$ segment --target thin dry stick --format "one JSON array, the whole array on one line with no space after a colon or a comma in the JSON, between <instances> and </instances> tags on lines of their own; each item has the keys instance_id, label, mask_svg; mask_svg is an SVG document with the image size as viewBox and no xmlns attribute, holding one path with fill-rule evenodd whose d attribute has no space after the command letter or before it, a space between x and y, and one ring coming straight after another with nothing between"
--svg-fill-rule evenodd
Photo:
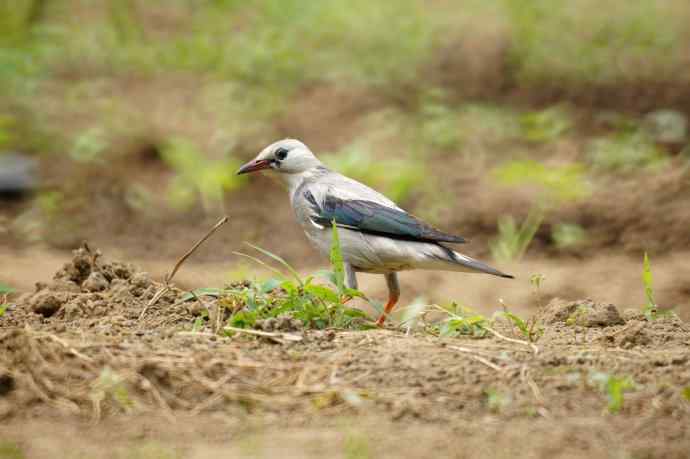
<instances>
[{"instance_id":1,"label":"thin dry stick","mask_svg":"<svg viewBox=\"0 0 690 459\"><path fill-rule=\"evenodd\" d=\"M164 281L164 285L154 296L144 308L139 316L139 320L142 319L149 307L153 306L171 287L170 283L181 266L198 248L202 244L222 226L230 219L226 216L224 216L210 229L206 235L202 238L188 251L177 261L170 273L166 274Z\"/></svg>"},{"instance_id":2,"label":"thin dry stick","mask_svg":"<svg viewBox=\"0 0 690 459\"><path fill-rule=\"evenodd\" d=\"M448 348L454 350L465 353L469 354L474 360L479 362L497 371L503 370L503 367L497 365L482 357L478 355L473 351L468 349L456 346L448 346Z\"/></svg>"},{"instance_id":3,"label":"thin dry stick","mask_svg":"<svg viewBox=\"0 0 690 459\"><path fill-rule=\"evenodd\" d=\"M302 341L303 337L295 334L286 333L268 332L256 330L238 328L229 326L225 326L224 330L264 337L276 340L282 343L282 340L291 341Z\"/></svg>"},{"instance_id":4,"label":"thin dry stick","mask_svg":"<svg viewBox=\"0 0 690 459\"><path fill-rule=\"evenodd\" d=\"M481 326L483 328L491 333L498 338L512 343L528 346L532 349L535 355L539 353L539 348L534 344L527 341L510 338L505 336L501 334L495 330L487 326Z\"/></svg>"}]
</instances>

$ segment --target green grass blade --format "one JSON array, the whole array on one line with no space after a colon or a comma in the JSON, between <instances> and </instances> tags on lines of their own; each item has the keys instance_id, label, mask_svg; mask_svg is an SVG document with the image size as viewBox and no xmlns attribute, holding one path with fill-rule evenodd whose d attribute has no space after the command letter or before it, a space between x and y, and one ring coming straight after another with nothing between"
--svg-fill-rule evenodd
<instances>
[{"instance_id":1,"label":"green grass blade","mask_svg":"<svg viewBox=\"0 0 690 459\"><path fill-rule=\"evenodd\" d=\"M295 269L282 258L279 256L259 247L254 245L250 243L245 243L249 246L260 252L270 258L271 258L279 263L284 266L297 281L300 286L303 286L303 282L301 278Z\"/></svg>"},{"instance_id":2,"label":"green grass blade","mask_svg":"<svg viewBox=\"0 0 690 459\"><path fill-rule=\"evenodd\" d=\"M645 294L647 302L647 308L651 309L656 308L656 303L654 299L653 292L653 278L651 270L651 266L649 258L646 251L644 255L643 270L643 282L645 290Z\"/></svg>"},{"instance_id":3,"label":"green grass blade","mask_svg":"<svg viewBox=\"0 0 690 459\"><path fill-rule=\"evenodd\" d=\"M239 252L234 251L233 254L247 258L264 267L274 272L283 278L288 278L283 272L278 269L259 259L250 255Z\"/></svg>"}]
</instances>

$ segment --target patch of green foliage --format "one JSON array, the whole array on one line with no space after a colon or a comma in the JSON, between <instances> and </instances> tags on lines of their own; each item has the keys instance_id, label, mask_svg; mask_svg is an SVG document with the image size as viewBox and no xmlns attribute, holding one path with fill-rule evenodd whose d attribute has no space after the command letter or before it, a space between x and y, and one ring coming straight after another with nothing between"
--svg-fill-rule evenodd
<instances>
[{"instance_id":1,"label":"patch of green foliage","mask_svg":"<svg viewBox=\"0 0 690 459\"><path fill-rule=\"evenodd\" d=\"M578 247L587 241L587 231L581 226L574 223L559 223L554 226L551 235L552 239L556 247L560 249L566 249Z\"/></svg>"},{"instance_id":2,"label":"patch of green foliage","mask_svg":"<svg viewBox=\"0 0 690 459\"><path fill-rule=\"evenodd\" d=\"M274 271L279 277L259 282L252 282L247 286L230 287L216 291L199 291L200 294L218 294L220 302L233 312L228 321L228 325L239 328L252 328L260 320L285 316L301 321L305 327L321 329L328 328L361 328L370 326L365 313L358 309L346 307L345 303L355 297L365 298L361 291L346 287L344 266L337 228L334 224L330 257L331 269L303 278L282 257L255 246L250 246L280 265L288 274L250 255L240 254ZM316 275L328 281L329 285L314 283ZM242 305L239 309L235 305Z\"/></svg>"},{"instance_id":3,"label":"patch of green foliage","mask_svg":"<svg viewBox=\"0 0 690 459\"><path fill-rule=\"evenodd\" d=\"M508 394L502 392L494 388L489 388L484 391L486 398L486 403L488 408L493 412L498 413L508 406L512 403L512 397Z\"/></svg>"},{"instance_id":4,"label":"patch of green foliage","mask_svg":"<svg viewBox=\"0 0 690 459\"><path fill-rule=\"evenodd\" d=\"M641 169L657 170L668 164L668 156L656 146L650 137L639 130L638 132L622 132L610 137L596 139L590 143L588 151L588 160L594 168L610 171L628 172Z\"/></svg>"},{"instance_id":5,"label":"patch of green foliage","mask_svg":"<svg viewBox=\"0 0 690 459\"><path fill-rule=\"evenodd\" d=\"M0 295L4 295L12 293L15 291L13 288L5 284L1 283L0 284Z\"/></svg>"},{"instance_id":6,"label":"patch of green foliage","mask_svg":"<svg viewBox=\"0 0 690 459\"><path fill-rule=\"evenodd\" d=\"M461 133L457 111L450 108L444 104L436 102L430 102L422 105L420 112L420 136L425 145L429 145L433 147L446 150L457 148L461 142Z\"/></svg>"},{"instance_id":7,"label":"patch of green foliage","mask_svg":"<svg viewBox=\"0 0 690 459\"><path fill-rule=\"evenodd\" d=\"M624 402L624 392L634 389L635 386L633 380L629 377L620 377L600 372L596 372L589 375L590 384L597 385L607 396L608 401L607 408L609 412L613 414L617 413L622 409Z\"/></svg>"},{"instance_id":8,"label":"patch of green foliage","mask_svg":"<svg viewBox=\"0 0 690 459\"><path fill-rule=\"evenodd\" d=\"M163 160L176 172L176 176L170 185L169 198L172 205L178 208L185 209L193 205L199 197L205 211L210 212L221 207L225 193L237 188L246 181L243 176L238 176L234 173L240 165L238 161L231 159L216 161L207 159L194 143L183 139L176 138L168 141L161 150Z\"/></svg>"},{"instance_id":9,"label":"patch of green foliage","mask_svg":"<svg viewBox=\"0 0 690 459\"><path fill-rule=\"evenodd\" d=\"M655 319L658 311L656 302L654 298L653 285L653 277L651 269L651 264L647 253L645 251L643 263L643 273L642 277L646 299L646 303L643 309L645 316L649 319Z\"/></svg>"},{"instance_id":10,"label":"patch of green foliage","mask_svg":"<svg viewBox=\"0 0 690 459\"><path fill-rule=\"evenodd\" d=\"M7 296L15 291L14 289L4 284L0 283L0 318L4 315L9 305L6 301L7 300Z\"/></svg>"},{"instance_id":11,"label":"patch of green foliage","mask_svg":"<svg viewBox=\"0 0 690 459\"><path fill-rule=\"evenodd\" d=\"M682 397L688 402L690 402L690 386L685 386L682 390Z\"/></svg>"},{"instance_id":12,"label":"patch of green foliage","mask_svg":"<svg viewBox=\"0 0 690 459\"><path fill-rule=\"evenodd\" d=\"M659 309L654 297L653 278L650 261L647 253L645 251L643 262L643 271L642 278L644 287L646 302L642 309L645 316L648 320L655 320L661 317L673 314L671 309Z\"/></svg>"},{"instance_id":13,"label":"patch of green foliage","mask_svg":"<svg viewBox=\"0 0 690 459\"><path fill-rule=\"evenodd\" d=\"M116 406L124 412L130 412L134 407L134 401L131 399L123 377L115 372L110 367L104 367L99 376L92 384L90 396L95 404L100 406L102 402L110 400L115 402Z\"/></svg>"},{"instance_id":14,"label":"patch of green foliage","mask_svg":"<svg viewBox=\"0 0 690 459\"><path fill-rule=\"evenodd\" d=\"M550 142L556 140L570 130L573 124L569 111L563 107L559 106L555 106L544 110L523 114L520 118L520 125L523 138L531 142Z\"/></svg>"},{"instance_id":15,"label":"patch of green foliage","mask_svg":"<svg viewBox=\"0 0 690 459\"><path fill-rule=\"evenodd\" d=\"M442 337L448 337L467 336L480 338L486 336L487 332L486 327L489 323L489 319L467 307L452 303L450 307L444 308L438 307L448 315L439 325L435 327L435 331Z\"/></svg>"},{"instance_id":16,"label":"patch of green foliage","mask_svg":"<svg viewBox=\"0 0 690 459\"><path fill-rule=\"evenodd\" d=\"M358 144L352 144L333 154L325 155L322 159L330 167L345 175L353 178L381 191L394 201L403 202L413 194L426 181L426 170L423 163L414 159L401 157L382 160L375 159L364 145Z\"/></svg>"},{"instance_id":17,"label":"patch of green foliage","mask_svg":"<svg viewBox=\"0 0 690 459\"><path fill-rule=\"evenodd\" d=\"M507 162L495 168L492 172L493 177L501 184L508 186L537 186L547 193L546 205L549 201L562 202L587 198L591 193L591 186L586 176L586 169L583 164L575 163L559 166L548 166L533 160L516 160Z\"/></svg>"},{"instance_id":18,"label":"patch of green foliage","mask_svg":"<svg viewBox=\"0 0 690 459\"><path fill-rule=\"evenodd\" d=\"M509 311L505 306L504 310L498 312L493 316L502 316L509 320L521 336L530 342L536 342L543 333L543 327L536 327L537 321L535 316L528 320L523 319L514 313Z\"/></svg>"},{"instance_id":19,"label":"patch of green foliage","mask_svg":"<svg viewBox=\"0 0 690 459\"><path fill-rule=\"evenodd\" d=\"M504 262L521 259L529 246L540 226L543 219L543 213L540 211L532 210L522 224L518 225L513 216L504 216L498 219L498 233L497 237L491 240L489 244L492 255L495 259Z\"/></svg>"},{"instance_id":20,"label":"patch of green foliage","mask_svg":"<svg viewBox=\"0 0 690 459\"><path fill-rule=\"evenodd\" d=\"M658 2L654 0L640 0L633 3L623 0L611 0L603 4L594 0L583 0L555 3L549 0L502 0L512 31L510 58L516 72L516 79L521 83L544 84L619 84L631 81L642 81L669 77L680 68L683 49L676 46L684 33L688 15L682 2Z\"/></svg>"}]
</instances>

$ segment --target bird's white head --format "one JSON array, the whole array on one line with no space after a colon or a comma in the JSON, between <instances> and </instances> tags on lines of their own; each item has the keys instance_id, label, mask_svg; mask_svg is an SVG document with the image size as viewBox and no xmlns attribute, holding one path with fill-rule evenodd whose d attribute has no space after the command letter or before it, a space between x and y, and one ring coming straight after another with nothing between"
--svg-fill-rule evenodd
<instances>
[{"instance_id":1,"label":"bird's white head","mask_svg":"<svg viewBox=\"0 0 690 459\"><path fill-rule=\"evenodd\" d=\"M243 174L257 171L265 169L271 169L283 174L300 174L320 165L322 163L318 160L307 146L298 140L292 139L285 139L276 142L266 147L251 161L242 166L237 172L237 174Z\"/></svg>"}]
</instances>

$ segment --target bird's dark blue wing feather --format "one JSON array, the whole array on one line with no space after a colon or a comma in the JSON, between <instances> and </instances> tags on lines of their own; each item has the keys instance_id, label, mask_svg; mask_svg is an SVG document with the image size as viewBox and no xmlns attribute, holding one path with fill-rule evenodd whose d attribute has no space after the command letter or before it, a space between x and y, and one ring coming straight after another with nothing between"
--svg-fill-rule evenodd
<instances>
[{"instance_id":1,"label":"bird's dark blue wing feather","mask_svg":"<svg viewBox=\"0 0 690 459\"><path fill-rule=\"evenodd\" d=\"M448 234L434 228L402 210L385 206L372 201L342 199L328 194L320 205L308 190L304 195L312 209L314 222L321 225L330 225L334 219L338 226L354 229L364 233L380 235L398 239L417 241L462 243L466 240L461 237Z\"/></svg>"}]
</instances>

